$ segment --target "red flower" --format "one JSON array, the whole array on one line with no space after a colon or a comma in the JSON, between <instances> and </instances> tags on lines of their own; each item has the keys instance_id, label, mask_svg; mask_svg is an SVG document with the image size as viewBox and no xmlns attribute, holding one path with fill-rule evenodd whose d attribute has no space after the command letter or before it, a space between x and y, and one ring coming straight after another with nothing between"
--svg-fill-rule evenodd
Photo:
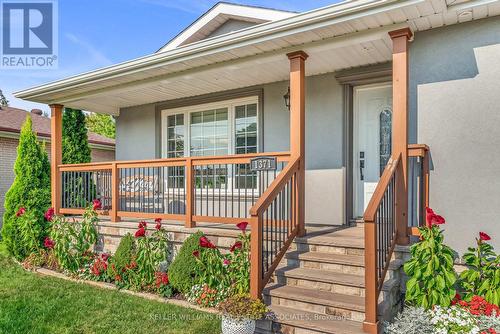
<instances>
[{"instance_id":1,"label":"red flower","mask_svg":"<svg viewBox=\"0 0 500 334\"><path fill-rule=\"evenodd\" d=\"M111 254L106 253L102 253L101 256L101 258L105 261L107 261L109 259L110 255Z\"/></svg>"},{"instance_id":2,"label":"red flower","mask_svg":"<svg viewBox=\"0 0 500 334\"><path fill-rule=\"evenodd\" d=\"M55 245L55 242L51 239L48 237L46 237L44 241L44 247L48 249L52 249Z\"/></svg>"},{"instance_id":3,"label":"red flower","mask_svg":"<svg viewBox=\"0 0 500 334\"><path fill-rule=\"evenodd\" d=\"M161 218L157 218L153 221L155 221L156 224L157 222L157 224L162 222L162 219Z\"/></svg>"},{"instance_id":4,"label":"red flower","mask_svg":"<svg viewBox=\"0 0 500 334\"><path fill-rule=\"evenodd\" d=\"M155 228L156 230L160 230L162 226L161 223L161 219L157 220L159 221L155 220L156 222Z\"/></svg>"},{"instance_id":5,"label":"red flower","mask_svg":"<svg viewBox=\"0 0 500 334\"><path fill-rule=\"evenodd\" d=\"M242 247L242 243L241 241L237 241L232 247L231 245L230 252L234 252L237 249L241 249Z\"/></svg>"},{"instance_id":6,"label":"red flower","mask_svg":"<svg viewBox=\"0 0 500 334\"><path fill-rule=\"evenodd\" d=\"M143 227L141 227L136 231L135 236L136 238L143 237L145 236L146 232L145 228Z\"/></svg>"},{"instance_id":7,"label":"red flower","mask_svg":"<svg viewBox=\"0 0 500 334\"><path fill-rule=\"evenodd\" d=\"M200 252L198 250L194 250L196 251L193 251L192 255L197 258L199 258Z\"/></svg>"},{"instance_id":8,"label":"red flower","mask_svg":"<svg viewBox=\"0 0 500 334\"><path fill-rule=\"evenodd\" d=\"M157 288L158 288L163 285L167 285L169 284L169 280L168 275L167 273L160 272L156 272L155 274L156 280L156 284Z\"/></svg>"},{"instance_id":9,"label":"red flower","mask_svg":"<svg viewBox=\"0 0 500 334\"><path fill-rule=\"evenodd\" d=\"M123 278L119 275L116 275L115 277L115 281L116 281L120 282L122 279Z\"/></svg>"},{"instance_id":10,"label":"red flower","mask_svg":"<svg viewBox=\"0 0 500 334\"><path fill-rule=\"evenodd\" d=\"M141 223L140 221L138 226L139 230L141 228L145 228L147 227L147 223L145 221L141 221Z\"/></svg>"},{"instance_id":11,"label":"red flower","mask_svg":"<svg viewBox=\"0 0 500 334\"><path fill-rule=\"evenodd\" d=\"M232 262L228 259L224 259L223 261L223 265L226 266L227 266Z\"/></svg>"},{"instance_id":12,"label":"red flower","mask_svg":"<svg viewBox=\"0 0 500 334\"><path fill-rule=\"evenodd\" d=\"M242 232L245 232L248 225L248 222L241 222L236 225Z\"/></svg>"},{"instance_id":13,"label":"red flower","mask_svg":"<svg viewBox=\"0 0 500 334\"><path fill-rule=\"evenodd\" d=\"M483 241L487 241L491 240L491 237L487 234L483 232L479 232L480 240Z\"/></svg>"},{"instance_id":14,"label":"red flower","mask_svg":"<svg viewBox=\"0 0 500 334\"><path fill-rule=\"evenodd\" d=\"M434 213L434 211L430 208L427 207L426 210L426 217L427 225L430 229L433 225L440 225L445 223L445 219L441 216Z\"/></svg>"},{"instance_id":15,"label":"red flower","mask_svg":"<svg viewBox=\"0 0 500 334\"><path fill-rule=\"evenodd\" d=\"M17 217L21 217L26 211L27 210L23 207L19 208L19 209L16 214Z\"/></svg>"},{"instance_id":16,"label":"red flower","mask_svg":"<svg viewBox=\"0 0 500 334\"><path fill-rule=\"evenodd\" d=\"M53 209L52 207L48 209L44 215L45 219L48 221L52 221L53 217L55 213L54 208Z\"/></svg>"},{"instance_id":17,"label":"red flower","mask_svg":"<svg viewBox=\"0 0 500 334\"><path fill-rule=\"evenodd\" d=\"M101 201L98 199L94 199L93 202L93 208L94 212L96 210L100 210L102 207Z\"/></svg>"},{"instance_id":18,"label":"red flower","mask_svg":"<svg viewBox=\"0 0 500 334\"><path fill-rule=\"evenodd\" d=\"M210 248L214 249L217 247L205 236L201 236L199 240L199 245L204 248Z\"/></svg>"}]
</instances>

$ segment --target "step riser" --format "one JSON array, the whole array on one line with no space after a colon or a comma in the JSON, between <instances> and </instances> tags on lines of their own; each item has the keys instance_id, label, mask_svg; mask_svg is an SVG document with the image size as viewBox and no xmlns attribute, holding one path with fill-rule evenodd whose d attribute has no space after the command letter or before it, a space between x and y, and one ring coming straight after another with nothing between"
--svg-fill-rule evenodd
<instances>
[{"instance_id":1,"label":"step riser","mask_svg":"<svg viewBox=\"0 0 500 334\"><path fill-rule=\"evenodd\" d=\"M321 262L310 260L286 259L284 263L289 266L293 267L297 267L311 269L319 269L339 273L351 274L353 275L364 276L365 271L363 267L355 266L344 264L329 263Z\"/></svg>"},{"instance_id":2,"label":"step riser","mask_svg":"<svg viewBox=\"0 0 500 334\"><path fill-rule=\"evenodd\" d=\"M323 305L319 305L311 303L298 301L279 297L271 296L269 301L269 296L265 297L266 302L270 302L273 305L277 305L320 314L333 316L346 319L360 322L364 321L365 317L364 312L357 311L344 309L337 307Z\"/></svg>"},{"instance_id":3,"label":"step riser","mask_svg":"<svg viewBox=\"0 0 500 334\"><path fill-rule=\"evenodd\" d=\"M280 275L277 276L275 281L280 284L285 284L289 286L293 286L331 292L337 293L356 296L360 296L364 297L365 293L365 289L360 287L347 286L342 284L326 282L321 282L303 279L286 277Z\"/></svg>"},{"instance_id":4,"label":"step riser","mask_svg":"<svg viewBox=\"0 0 500 334\"><path fill-rule=\"evenodd\" d=\"M300 243L292 243L288 251L299 251L304 252L309 251L314 252L331 253L335 254L358 255L364 255L364 249L359 248L342 246L324 245L320 245Z\"/></svg>"}]
</instances>

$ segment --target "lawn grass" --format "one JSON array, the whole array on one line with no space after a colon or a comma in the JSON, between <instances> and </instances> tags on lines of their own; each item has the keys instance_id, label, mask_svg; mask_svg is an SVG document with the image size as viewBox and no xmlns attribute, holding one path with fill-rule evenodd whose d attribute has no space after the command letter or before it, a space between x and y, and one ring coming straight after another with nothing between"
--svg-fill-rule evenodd
<instances>
[{"instance_id":1,"label":"lawn grass","mask_svg":"<svg viewBox=\"0 0 500 334\"><path fill-rule=\"evenodd\" d=\"M19 333L48 334L71 333L72 334L103 333L134 333L205 334L220 333L220 321L217 316L182 307L144 299L115 291L97 288L83 284L50 277L45 277L23 270L8 257L2 244L0 242L0 333L11 334Z\"/></svg>"}]
</instances>

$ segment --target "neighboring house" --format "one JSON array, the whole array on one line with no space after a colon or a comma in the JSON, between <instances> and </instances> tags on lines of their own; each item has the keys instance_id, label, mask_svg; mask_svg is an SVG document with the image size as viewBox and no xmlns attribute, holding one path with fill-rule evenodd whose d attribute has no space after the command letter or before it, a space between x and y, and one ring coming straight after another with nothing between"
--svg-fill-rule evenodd
<instances>
[{"instance_id":1,"label":"neighboring house","mask_svg":"<svg viewBox=\"0 0 500 334\"><path fill-rule=\"evenodd\" d=\"M10 107L0 107L0 155L1 159L0 164L0 227L3 218L4 208L3 204L5 199L5 195L14 180L14 165L17 155L17 149L19 138L20 130L27 116L30 115L32 119L33 130L37 135L40 142L45 142L47 151L50 159L50 150L51 146L50 139L50 118L43 116L42 111L38 109L34 109L30 112L21 109ZM111 161L115 159L115 140L90 132L87 137L91 148L91 157L93 162Z\"/></svg>"},{"instance_id":2,"label":"neighboring house","mask_svg":"<svg viewBox=\"0 0 500 334\"><path fill-rule=\"evenodd\" d=\"M233 224L245 218L252 224L252 256L251 291L258 297L274 273L278 276L278 286L269 286L264 292L282 324L318 332L333 332L341 326L346 334L361 330L375 333L382 317L377 316L377 297L390 300L397 275L383 284L395 244L407 245L414 226L423 223L422 211L428 203L447 219L446 242L462 254L481 229L493 236L493 246L500 249L497 210L500 205L500 188L497 181L500 162L499 109L500 1L456 0L351 0L303 13L296 13L220 2L154 54L16 93L16 97L51 105L53 115L59 118L63 105L117 116L116 164L56 168L53 175L63 175L76 171L103 170L101 196L106 202L111 220L159 217L183 221L188 228L200 222ZM300 313L310 316L335 314L349 317L351 321L307 322L285 316ZM61 214L82 212L61 199L59 177L53 185L53 203ZM300 268L274 270L293 241L301 254L286 253ZM53 140L60 142L60 122L53 122ZM350 225L364 220L364 230ZM391 314L381 303L378 313ZM272 170L276 162L277 171L256 171L254 167ZM261 156L270 158L251 163L252 158Z\"/></svg>"}]
</instances>

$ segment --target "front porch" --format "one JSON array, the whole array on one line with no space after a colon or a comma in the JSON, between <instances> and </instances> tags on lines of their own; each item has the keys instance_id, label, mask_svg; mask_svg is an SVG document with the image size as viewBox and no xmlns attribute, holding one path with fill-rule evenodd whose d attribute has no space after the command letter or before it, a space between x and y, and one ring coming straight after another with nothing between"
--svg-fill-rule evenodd
<instances>
[{"instance_id":1,"label":"front porch","mask_svg":"<svg viewBox=\"0 0 500 334\"><path fill-rule=\"evenodd\" d=\"M331 38L282 51L243 56L239 59L141 79L87 93L78 93L54 100L52 105L52 202L57 214L79 215L93 199L98 198L103 203L101 234L108 237L109 243L103 242L104 249L112 250L112 240L136 227L136 220L160 218L167 220L172 239L178 244L196 228L213 236L222 247L232 244L238 222L249 221L251 228L251 295L256 298L262 298L282 312L309 312L326 315L339 314L350 319L349 326L372 333L378 332L381 309L386 311L383 301L397 295L399 280L387 288L388 272L400 270L392 265L395 246L408 244L411 231L408 224L410 212L421 222L423 210L428 202L428 147L408 144L408 45L413 33L406 27L398 29L377 29L344 37ZM332 193L341 193L340 203L329 203L320 193L307 198L306 180L311 162L323 153L308 144L314 136L314 128L306 130L308 111L317 113L316 125L320 124L330 110L315 91L306 92L306 81L312 76L390 61L389 82L392 88L392 129L388 159L371 197L365 202L364 223L350 228L348 222L353 218L352 193L354 174L352 132L346 130L339 142L322 144L340 146L343 175L339 186ZM68 165L61 164L61 140L63 104L114 114L127 114L127 108L152 103L154 112L165 121L154 124L160 129L158 158L143 160L121 160L104 163ZM218 102L231 97L238 99L256 91L255 87L288 78L289 132L283 135L271 132L282 128L281 123L271 120L276 108L262 91L255 102L228 103L231 107L219 106ZM388 73L368 69L368 74L352 76L343 83L344 100L334 101L336 108L346 110L346 118L339 128L349 128L347 111L352 110L352 88L359 85L386 82ZM307 210L314 211L316 207L341 207L343 219L330 226L307 225ZM287 138L288 148L275 152L267 151L270 136ZM333 303L300 300L315 289L324 290ZM202 131L213 131L212 135L201 136L202 147L197 146L195 112L201 113ZM243 110L246 127L242 128L245 143L238 146L237 110ZM138 149L128 151L128 155L140 154L150 143L130 134ZM119 134L117 140L125 141L129 133ZM337 324L316 330L336 329ZM195 105L211 105L200 110ZM215 100L204 101L213 93ZM305 325L281 323L292 327ZM249 111L255 103L255 115ZM315 138L316 144L327 138ZM164 66L164 72L170 71L171 66ZM414 191L409 197L409 184ZM218 136L220 127L224 135ZM205 117L212 120L203 123Z\"/></svg>"}]
</instances>

